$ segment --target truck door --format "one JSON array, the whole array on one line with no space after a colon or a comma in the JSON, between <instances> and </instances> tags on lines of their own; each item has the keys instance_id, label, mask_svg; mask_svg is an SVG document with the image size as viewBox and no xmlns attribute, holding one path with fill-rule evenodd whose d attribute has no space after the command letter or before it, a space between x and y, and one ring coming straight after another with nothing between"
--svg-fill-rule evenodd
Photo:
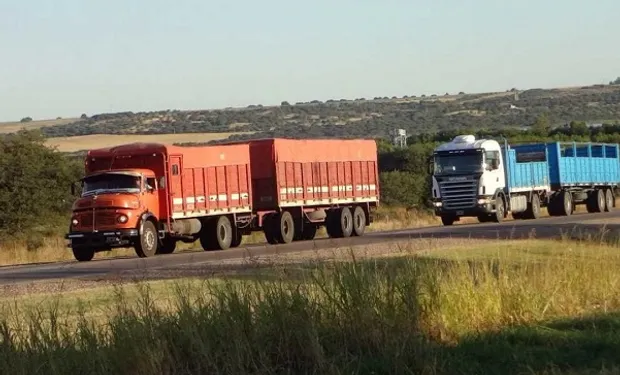
<instances>
[{"instance_id":1,"label":"truck door","mask_svg":"<svg viewBox=\"0 0 620 375\"><path fill-rule=\"evenodd\" d=\"M172 212L183 211L183 207L182 174L182 157L179 155L171 155L169 158L169 185L168 189L170 198L172 203Z\"/></svg>"}]
</instances>

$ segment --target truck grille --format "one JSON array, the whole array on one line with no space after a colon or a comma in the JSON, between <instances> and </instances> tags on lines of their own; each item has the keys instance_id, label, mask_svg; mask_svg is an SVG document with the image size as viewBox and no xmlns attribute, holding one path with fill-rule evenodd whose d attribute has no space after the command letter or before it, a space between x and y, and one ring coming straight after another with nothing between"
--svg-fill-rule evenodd
<instances>
[{"instance_id":1,"label":"truck grille","mask_svg":"<svg viewBox=\"0 0 620 375\"><path fill-rule=\"evenodd\" d=\"M78 227L81 230L92 230L99 229L102 227L110 227L116 225L116 213L113 211L105 211L95 210L94 215L92 210L87 210L89 211L82 212L78 217L79 222Z\"/></svg>"},{"instance_id":2,"label":"truck grille","mask_svg":"<svg viewBox=\"0 0 620 375\"><path fill-rule=\"evenodd\" d=\"M442 204L445 209L467 209L475 206L477 193L477 180L466 180L464 181L441 181L439 184Z\"/></svg>"}]
</instances>

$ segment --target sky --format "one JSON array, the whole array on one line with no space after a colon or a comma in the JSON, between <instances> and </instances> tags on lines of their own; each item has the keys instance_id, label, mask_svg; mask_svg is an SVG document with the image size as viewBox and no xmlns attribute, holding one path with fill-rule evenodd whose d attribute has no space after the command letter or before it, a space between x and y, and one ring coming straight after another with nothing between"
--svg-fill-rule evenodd
<instances>
[{"instance_id":1,"label":"sky","mask_svg":"<svg viewBox=\"0 0 620 375\"><path fill-rule=\"evenodd\" d=\"M30 115L34 120L127 111L207 109L288 102L367 97L497 91L607 83L620 75L620 51L618 47L620 0L597 0L590 3L578 0L425 0L316 0L309 2L274 0L168 0L0 0L0 121L14 121Z\"/></svg>"}]
</instances>

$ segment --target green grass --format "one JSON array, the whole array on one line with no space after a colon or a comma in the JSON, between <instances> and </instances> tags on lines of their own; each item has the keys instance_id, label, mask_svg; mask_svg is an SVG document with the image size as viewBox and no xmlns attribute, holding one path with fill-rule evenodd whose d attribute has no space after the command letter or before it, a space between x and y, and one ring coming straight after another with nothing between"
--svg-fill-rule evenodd
<instances>
[{"instance_id":1,"label":"green grass","mask_svg":"<svg viewBox=\"0 0 620 375\"><path fill-rule=\"evenodd\" d=\"M258 268L216 279L144 282L128 286L69 294L54 297L30 296L16 300L4 299L0 330L0 373L23 374L64 374L68 373L113 374L422 374L618 373L620 369L620 251L617 247L581 241L494 241L470 250L445 249L363 262L353 257L348 261L316 264L278 265L268 269Z\"/></svg>"}]
</instances>

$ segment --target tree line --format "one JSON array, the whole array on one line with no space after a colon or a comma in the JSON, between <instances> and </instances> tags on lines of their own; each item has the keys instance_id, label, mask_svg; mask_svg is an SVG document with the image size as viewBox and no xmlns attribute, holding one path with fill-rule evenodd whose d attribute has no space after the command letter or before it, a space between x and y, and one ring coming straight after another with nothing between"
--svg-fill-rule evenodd
<instances>
[{"instance_id":1,"label":"tree line","mask_svg":"<svg viewBox=\"0 0 620 375\"><path fill-rule=\"evenodd\" d=\"M71 156L49 148L39 130L31 130L0 136L0 223L0 242L14 237L37 238L33 233L44 235L59 234L67 230L72 204L75 198L71 193L70 184L82 177L84 171L83 156ZM582 122L574 121L561 128L549 128L545 118L537 119L537 125L527 130L509 129L472 131L466 129L420 134L409 137L407 148L397 148L384 138L377 138L381 189L381 200L385 205L415 207L429 210L428 202L430 187L428 160L433 150L439 143L448 141L458 134L474 134L477 138L488 137L513 143L555 140L566 141L587 141L620 143L620 125L603 125L599 127L588 127Z\"/></svg>"}]
</instances>

